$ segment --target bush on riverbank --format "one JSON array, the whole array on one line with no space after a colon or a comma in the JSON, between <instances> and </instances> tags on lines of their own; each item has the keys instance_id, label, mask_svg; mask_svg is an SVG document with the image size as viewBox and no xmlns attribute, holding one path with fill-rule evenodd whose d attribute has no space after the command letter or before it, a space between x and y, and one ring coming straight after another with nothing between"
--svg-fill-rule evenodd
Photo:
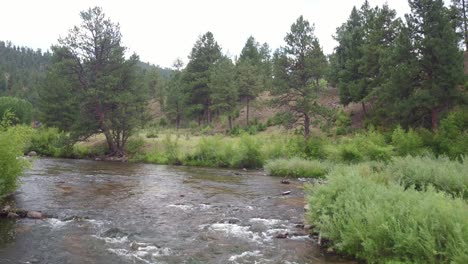
<instances>
[{"instance_id":1,"label":"bush on riverbank","mask_svg":"<svg viewBox=\"0 0 468 264\"><path fill-rule=\"evenodd\" d=\"M317 160L306 160L299 158L294 158L290 159L283 159L271 160L266 163L265 169L269 174L273 176L277 176L299 178L303 177L308 178L324 178L329 170L330 165L326 164L325 162L321 162Z\"/></svg>"},{"instance_id":2,"label":"bush on riverbank","mask_svg":"<svg viewBox=\"0 0 468 264\"><path fill-rule=\"evenodd\" d=\"M15 191L17 184L17 180L19 176L23 171L24 167L27 165L27 161L21 158L23 154L22 149L25 142L26 136L29 132L29 128L17 126L19 127L0 128L0 201L5 196Z\"/></svg>"},{"instance_id":3,"label":"bush on riverbank","mask_svg":"<svg viewBox=\"0 0 468 264\"><path fill-rule=\"evenodd\" d=\"M397 261L413 263L468 263L468 207L465 201L459 198L453 198L430 187L425 191L418 191L411 188L407 189L395 183L381 184L362 176L362 172L355 167L349 167L346 172L332 173L328 175L329 181L326 185L311 187L308 199L310 210L307 214L308 221L316 226L322 237L330 239L335 243L334 247L340 252L358 257L372 263L385 263L389 261Z\"/></svg>"}]
</instances>

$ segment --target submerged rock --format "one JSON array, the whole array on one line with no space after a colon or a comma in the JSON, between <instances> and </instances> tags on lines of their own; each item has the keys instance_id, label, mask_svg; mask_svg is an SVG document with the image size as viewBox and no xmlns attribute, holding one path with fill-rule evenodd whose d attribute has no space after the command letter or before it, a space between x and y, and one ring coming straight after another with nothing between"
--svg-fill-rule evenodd
<instances>
[{"instance_id":1,"label":"submerged rock","mask_svg":"<svg viewBox=\"0 0 468 264\"><path fill-rule=\"evenodd\" d=\"M34 211L28 211L26 216L27 218L36 219L40 219L44 218L42 213Z\"/></svg>"},{"instance_id":2,"label":"submerged rock","mask_svg":"<svg viewBox=\"0 0 468 264\"><path fill-rule=\"evenodd\" d=\"M278 233L276 236L276 238L280 239L284 239L288 237L289 233L287 232L281 232L283 233Z\"/></svg>"},{"instance_id":3,"label":"submerged rock","mask_svg":"<svg viewBox=\"0 0 468 264\"><path fill-rule=\"evenodd\" d=\"M229 224L237 224L241 222L241 220L237 218L227 218L225 219L224 219L218 222L218 223Z\"/></svg>"},{"instance_id":4,"label":"submerged rock","mask_svg":"<svg viewBox=\"0 0 468 264\"><path fill-rule=\"evenodd\" d=\"M15 219L21 217L17 214L12 212L10 212L7 214L7 218L11 219Z\"/></svg>"},{"instance_id":5,"label":"submerged rock","mask_svg":"<svg viewBox=\"0 0 468 264\"><path fill-rule=\"evenodd\" d=\"M282 182L280 183L285 184L290 184L290 181L285 179L280 181Z\"/></svg>"},{"instance_id":6,"label":"submerged rock","mask_svg":"<svg viewBox=\"0 0 468 264\"><path fill-rule=\"evenodd\" d=\"M118 238L123 237L128 235L128 234L118 228L110 228L102 234L103 237L116 238Z\"/></svg>"}]
</instances>

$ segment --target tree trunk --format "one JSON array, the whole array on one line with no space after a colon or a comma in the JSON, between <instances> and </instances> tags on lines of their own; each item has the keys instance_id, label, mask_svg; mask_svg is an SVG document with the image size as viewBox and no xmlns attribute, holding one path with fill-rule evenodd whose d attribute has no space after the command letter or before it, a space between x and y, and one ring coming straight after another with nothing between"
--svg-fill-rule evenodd
<instances>
[{"instance_id":1,"label":"tree trunk","mask_svg":"<svg viewBox=\"0 0 468 264\"><path fill-rule=\"evenodd\" d=\"M466 9L466 5L465 0L462 0L462 6L463 18L464 30L465 46L465 50L468 51L468 27L467 22Z\"/></svg>"},{"instance_id":2,"label":"tree trunk","mask_svg":"<svg viewBox=\"0 0 468 264\"><path fill-rule=\"evenodd\" d=\"M229 131L233 130L232 129L232 118L230 114L228 117L229 127Z\"/></svg>"},{"instance_id":3,"label":"tree trunk","mask_svg":"<svg viewBox=\"0 0 468 264\"><path fill-rule=\"evenodd\" d=\"M179 130L180 124L180 116L181 115L177 114L176 119L176 130Z\"/></svg>"},{"instance_id":4,"label":"tree trunk","mask_svg":"<svg viewBox=\"0 0 468 264\"><path fill-rule=\"evenodd\" d=\"M111 156L122 156L125 154L124 153L123 149L118 146L112 136L109 129L108 128L105 123L105 114L102 108L102 104L98 101L96 104L96 114L98 118L99 123L99 127L105 136L106 138L106 142L107 142L110 153L108 154Z\"/></svg>"},{"instance_id":5,"label":"tree trunk","mask_svg":"<svg viewBox=\"0 0 468 264\"><path fill-rule=\"evenodd\" d=\"M431 127L433 131L437 130L438 126L438 117L439 119L438 114L439 114L438 110L438 107L435 107L431 109Z\"/></svg>"},{"instance_id":6,"label":"tree trunk","mask_svg":"<svg viewBox=\"0 0 468 264\"><path fill-rule=\"evenodd\" d=\"M305 139L309 139L310 135L310 119L309 115L305 114L304 119L304 135Z\"/></svg>"},{"instance_id":7,"label":"tree trunk","mask_svg":"<svg viewBox=\"0 0 468 264\"><path fill-rule=\"evenodd\" d=\"M246 125L249 126L249 113L250 103L250 99L247 99L246 106Z\"/></svg>"},{"instance_id":8,"label":"tree trunk","mask_svg":"<svg viewBox=\"0 0 468 264\"><path fill-rule=\"evenodd\" d=\"M211 124L212 118L211 114L212 114L209 106L208 105L207 112L207 123L210 124Z\"/></svg>"},{"instance_id":9,"label":"tree trunk","mask_svg":"<svg viewBox=\"0 0 468 264\"><path fill-rule=\"evenodd\" d=\"M367 111L366 106L364 102L361 102L364 115L365 116L367 116Z\"/></svg>"}]
</instances>

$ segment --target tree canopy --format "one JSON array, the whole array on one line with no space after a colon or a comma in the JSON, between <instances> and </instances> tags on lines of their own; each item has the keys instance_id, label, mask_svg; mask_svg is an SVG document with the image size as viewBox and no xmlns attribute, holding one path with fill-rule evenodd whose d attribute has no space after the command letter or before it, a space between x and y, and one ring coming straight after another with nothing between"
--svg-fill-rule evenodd
<instances>
[{"instance_id":1,"label":"tree canopy","mask_svg":"<svg viewBox=\"0 0 468 264\"><path fill-rule=\"evenodd\" d=\"M125 59L125 48L121 43L121 35L119 25L114 23L106 17L101 8L95 7L80 13L82 24L71 29L66 37L58 40L59 44L53 47L53 63L47 77L51 80L44 88L42 92L42 110L46 121L72 131L76 138L85 138L91 135L102 132L105 136L110 151L109 155L116 156L124 156L124 147L133 130L144 121L147 105L147 89L140 83L137 75L136 66L139 57L132 55L129 59ZM57 116L57 110L62 103L67 103L66 113L61 113Z\"/></svg>"}]
</instances>

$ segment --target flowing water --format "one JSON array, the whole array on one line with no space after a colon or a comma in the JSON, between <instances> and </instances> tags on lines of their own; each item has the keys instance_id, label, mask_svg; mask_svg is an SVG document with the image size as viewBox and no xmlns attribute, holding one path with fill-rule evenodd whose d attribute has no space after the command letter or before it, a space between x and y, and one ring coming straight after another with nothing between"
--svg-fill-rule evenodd
<instances>
[{"instance_id":1,"label":"flowing water","mask_svg":"<svg viewBox=\"0 0 468 264\"><path fill-rule=\"evenodd\" d=\"M17 208L41 211L52 217L42 220L23 219L16 221L0 220L0 263L80 263L282 263L342 263L338 259L323 256L312 239L295 225L303 222L303 198L302 183L296 182L286 185L280 183L280 179L266 176L261 172L253 172L198 168L100 162L76 160L37 159L21 180L21 185L14 197ZM275 238L278 234L288 232L289 236L284 239ZM280 194L285 191L292 191L287 197Z\"/></svg>"}]
</instances>

